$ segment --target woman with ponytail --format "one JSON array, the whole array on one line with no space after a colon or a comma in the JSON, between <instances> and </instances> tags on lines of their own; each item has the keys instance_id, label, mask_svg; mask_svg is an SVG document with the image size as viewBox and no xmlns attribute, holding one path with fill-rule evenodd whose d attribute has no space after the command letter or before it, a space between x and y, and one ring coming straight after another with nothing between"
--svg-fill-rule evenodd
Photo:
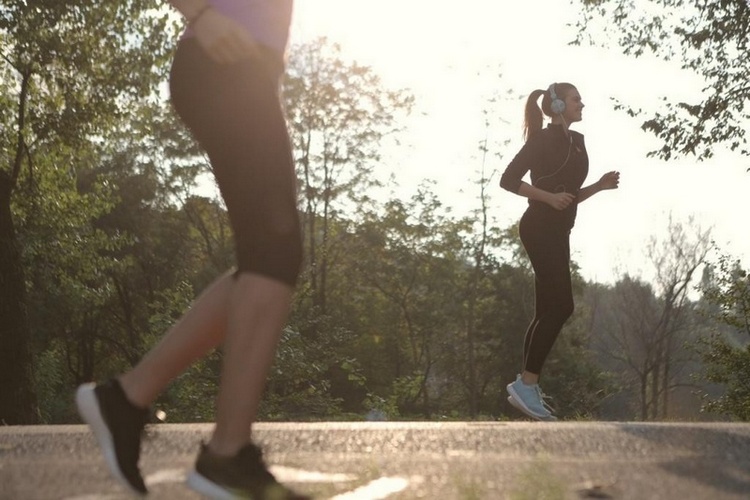
<instances>
[{"instance_id":1,"label":"woman with ponytail","mask_svg":"<svg viewBox=\"0 0 750 500\"><path fill-rule=\"evenodd\" d=\"M569 129L570 125L581 120L584 105L576 87L569 83L554 83L546 90L534 90L528 98L525 107L524 132L525 144L507 167L500 180L500 187L529 199L529 204L520 221L519 228L520 237L535 272L535 313L525 334L521 372L514 382L507 385L508 401L519 410L537 420L557 420L544 402L539 380L544 363L563 325L573 312L574 306L571 281L569 236L575 220L578 204L600 191L617 188L619 183L619 171L606 172L596 183L582 187L588 172L588 159L582 134ZM551 122L543 129L545 115ZM530 183L522 180L530 173Z\"/></svg>"}]
</instances>

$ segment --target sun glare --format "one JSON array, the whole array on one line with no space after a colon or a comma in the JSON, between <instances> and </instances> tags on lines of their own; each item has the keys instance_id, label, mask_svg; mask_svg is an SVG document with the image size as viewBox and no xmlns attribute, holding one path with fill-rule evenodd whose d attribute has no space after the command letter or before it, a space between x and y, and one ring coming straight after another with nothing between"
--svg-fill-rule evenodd
<instances>
[{"instance_id":1,"label":"sun glare","mask_svg":"<svg viewBox=\"0 0 750 500\"><path fill-rule=\"evenodd\" d=\"M292 45L323 36L341 46L343 56L372 68L389 88L407 88L415 95L417 110L401 142L409 146L393 153L393 167L398 169L397 182L413 187L423 179L436 180L436 193L459 211L475 208L476 198L470 179L478 167L477 145L485 136L483 109L492 92L514 94L504 108L494 110L491 139L512 141L506 152L492 158L494 169L502 170L520 144L521 100L534 89L544 88L553 81L570 81L578 86L586 106L583 121L575 128L585 134L591 163L590 179L612 168L624 172L620 192L593 202L596 209L581 211L574 251L584 267L604 281L618 252L624 260L639 259L644 235L665 230L665 217L671 210L678 217L704 212L730 233L745 224L735 210L716 213L719 205L706 198L703 206L686 206L659 193L660 185L673 183L678 169L683 190L698 190L706 164L691 170L692 159L666 164L645 156L657 146L657 139L641 130L639 121L613 109L613 97L637 108L656 110L664 95L674 99L691 99L702 84L698 77L649 55L636 59L624 57L617 49L570 46L578 14L568 3L555 0L530 0L522 2L500 2L496 0L465 0L459 4L432 0L296 0L292 34ZM514 223L522 211L525 201L496 191L498 224ZM734 238L733 251L750 257L750 238ZM732 187L740 198L749 187L747 175L740 175ZM606 223L605 215L625 211L630 214L615 225ZM721 164L732 169L732 160ZM610 257L597 261L597 254Z\"/></svg>"}]
</instances>

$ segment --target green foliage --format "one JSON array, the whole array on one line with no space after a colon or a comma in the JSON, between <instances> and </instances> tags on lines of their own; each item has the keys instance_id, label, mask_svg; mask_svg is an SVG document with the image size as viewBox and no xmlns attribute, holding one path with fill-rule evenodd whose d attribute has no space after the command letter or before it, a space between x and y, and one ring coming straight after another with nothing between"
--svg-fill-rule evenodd
<instances>
[{"instance_id":1,"label":"green foliage","mask_svg":"<svg viewBox=\"0 0 750 500\"><path fill-rule=\"evenodd\" d=\"M703 298L709 302L714 307L706 311L710 316L724 324L737 330L737 332L743 334L750 340L750 278L748 272L742 268L739 260L732 261L728 256L720 256L717 263L710 267L701 287Z\"/></svg>"},{"instance_id":2,"label":"green foliage","mask_svg":"<svg viewBox=\"0 0 750 500\"><path fill-rule=\"evenodd\" d=\"M638 57L646 53L652 53L665 60L676 60L685 69L700 75L705 82L705 86L692 102L676 102L665 97L665 109L644 120L643 127L662 140L664 146L652 153L664 159L686 154L696 155L700 159L710 158L717 146L724 145L733 151L738 150L744 155L748 155L747 122L750 117L750 88L746 84L746 76L750 70L748 52L750 37L750 4L743 0L721 1L686 0L656 0L642 1L636 6L633 0L598 0L583 2L583 17L579 24L579 35L577 43L606 43L613 41L621 47L624 53ZM631 108L626 105L620 105L632 115L642 116L645 112Z\"/></svg>"},{"instance_id":3,"label":"green foliage","mask_svg":"<svg viewBox=\"0 0 750 500\"><path fill-rule=\"evenodd\" d=\"M573 324L567 324L556 343L545 367L543 387L546 394L553 396L547 401L555 410L555 414L562 419L587 420L596 420L601 418L601 407L616 391L616 377L596 362L596 358L589 346L591 332L585 332L580 323L587 318L580 314L573 319ZM571 364L570 360L580 360Z\"/></svg>"},{"instance_id":4,"label":"green foliage","mask_svg":"<svg viewBox=\"0 0 750 500\"><path fill-rule=\"evenodd\" d=\"M345 373L345 379L349 380L349 375L357 374L356 361L341 358L340 339L347 333L333 326L332 334L323 339L309 339L289 327L283 333L264 399L260 409L260 417L267 420L323 420L334 417L342 412L342 399L331 393L332 382L329 376L334 368L340 368ZM355 384L360 383L355 375Z\"/></svg>"},{"instance_id":5,"label":"green foliage","mask_svg":"<svg viewBox=\"0 0 750 500\"><path fill-rule=\"evenodd\" d=\"M133 146L131 142L113 140L106 148L91 148L88 159L78 158L76 171L50 168L40 160L36 166L38 177L33 189L46 195L17 198L15 206L28 274L29 299L34 313L31 318L40 352L51 342L58 347L45 351L45 355L65 358L65 380L73 384L109 376L135 363L149 347L153 346L193 299L195 289L201 289L232 263L232 250L226 215L218 203L199 198L188 199L179 210L167 187L169 179L158 171L142 149ZM190 402L185 419L208 418L210 411L199 412L199 406ZM196 367L197 378L215 375L209 369L219 365L217 361ZM69 401L69 392L49 391L51 397ZM44 157L54 164L65 163L59 154ZM165 406L172 418L180 415L179 408L173 411L168 398ZM198 389L195 401L213 401ZM45 406L55 401L41 401L43 415ZM192 401L189 393L184 401Z\"/></svg>"},{"instance_id":6,"label":"green foliage","mask_svg":"<svg viewBox=\"0 0 750 500\"><path fill-rule=\"evenodd\" d=\"M709 381L723 385L726 389L724 394L716 398L706 395L703 411L719 414L727 415L746 422L750 420L750 343L744 347L733 346L723 336L715 335L700 340L699 345L706 368L705 376Z\"/></svg>"},{"instance_id":7,"label":"green foliage","mask_svg":"<svg viewBox=\"0 0 750 500\"><path fill-rule=\"evenodd\" d=\"M161 395L154 406L164 413L164 420L171 423L190 422L212 422L215 418L215 400L218 392L221 356L219 352L214 352L197 361L178 377L163 395Z\"/></svg>"},{"instance_id":8,"label":"green foliage","mask_svg":"<svg viewBox=\"0 0 750 500\"><path fill-rule=\"evenodd\" d=\"M73 405L71 388L75 385L70 376L70 372L65 364L66 358L66 346L60 340L54 340L47 345L46 351L37 354L37 367L35 373L35 385L39 400L39 424L51 424L75 421L76 417Z\"/></svg>"},{"instance_id":9,"label":"green foliage","mask_svg":"<svg viewBox=\"0 0 750 500\"><path fill-rule=\"evenodd\" d=\"M709 269L701 286L703 297L707 304L704 313L717 321L719 327L710 335L700 340L697 347L705 365L705 377L710 381L722 385L725 389L724 394L717 397L704 393L704 411L731 416L743 421L750 421L750 279L746 270L742 268L739 261L734 261L726 256L721 256L716 264Z\"/></svg>"},{"instance_id":10,"label":"green foliage","mask_svg":"<svg viewBox=\"0 0 750 500\"><path fill-rule=\"evenodd\" d=\"M13 69L18 80L24 76L31 76L26 125L27 145L52 139L74 147L86 144L90 139L112 123L114 118L126 116L131 102L145 97L153 91L155 83L163 78L169 51L168 41L174 33L174 27L156 1L133 0L94 6L86 0L64 2L46 1L27 2L11 1L0 12L0 31L3 35L5 60Z\"/></svg>"},{"instance_id":11,"label":"green foliage","mask_svg":"<svg viewBox=\"0 0 750 500\"><path fill-rule=\"evenodd\" d=\"M106 285L106 274L120 263L108 261L100 252L113 252L124 242L120 235L106 235L90 222L101 214L102 204L111 203L106 185L91 185L85 190L63 178L78 179L77 172L92 168L99 159L101 139L122 123L132 106L150 94L163 76L168 53L171 22L156 0L134 0L104 4L81 0L61 2L9 0L0 9L0 150L4 161L0 165L0 253L5 257L0 272L0 303L6 327L0 330L0 350L11 355L0 364L0 379L14 387L14 391L0 391L0 420L14 413L31 413L36 403L30 381L18 376L33 370L34 360L29 351L44 352L46 342L55 335L71 338L81 331L88 332L88 341L77 344L78 350L93 353L93 336L102 318L85 310L86 305L100 305L113 290ZM51 278L49 300L40 310L29 306L43 277ZM91 374L96 360L90 356L78 356L67 365L79 373ZM69 312L70 322L57 320ZM43 320L45 328L31 330ZM16 218L20 218L20 230L15 231ZM68 339L71 349L77 341ZM22 421L14 416L9 421Z\"/></svg>"},{"instance_id":12,"label":"green foliage","mask_svg":"<svg viewBox=\"0 0 750 500\"><path fill-rule=\"evenodd\" d=\"M371 68L342 59L339 47L322 38L292 48L283 87L283 96L301 189L302 222L307 263L305 284L310 288L304 293L310 307L316 308L324 315L328 313L328 278L338 264L337 257L341 251L340 240L348 222L341 218L342 214L368 207L372 191L379 183L372 174L380 161L381 150L387 139L398 130L398 119L409 113L413 99L407 92L386 89Z\"/></svg>"},{"instance_id":13,"label":"green foliage","mask_svg":"<svg viewBox=\"0 0 750 500\"><path fill-rule=\"evenodd\" d=\"M524 332L533 309L533 278L514 229L501 230L485 223L478 238L476 219L454 217L425 183L408 199L392 198L378 204L370 196L383 142L398 132L398 116L409 111L413 99L402 91L385 90L371 69L341 60L338 50L323 40L308 46L293 48L284 93L301 182L307 261L287 328L283 332L260 411L261 420L464 418L506 418L504 387L517 373ZM234 263L231 233L222 202L194 194L201 175L207 171L207 160L166 104L151 94L164 76L170 29L158 11L141 11L152 3L135 1L94 8L85 2L49 3L49 11L31 9L19 1L1 16L19 42L13 54L36 54L49 68L27 80L33 93L21 153L23 167L12 207L19 228L37 366L35 385L40 396L39 413L45 423L74 421L70 396L76 384L113 375L133 365L169 329L199 292ZM567 416L590 415L607 386L586 347L586 310L566 331L550 358L550 377L562 382L546 388L562 400L561 413ZM222 357L218 349L183 373L155 404L171 422L212 420ZM0 100L14 103L23 74L16 66L0 65L4 74L15 75L13 84L0 83ZM54 58L34 50L34 28ZM88 22L99 23L89 36L71 31ZM70 36L75 48L53 38L54 33ZM0 107L0 119L13 121L14 115ZM0 133L4 145L13 143L11 135ZM14 13L34 14L20 23ZM85 55L93 60L72 65ZM576 294L586 286L578 279Z\"/></svg>"},{"instance_id":14,"label":"green foliage","mask_svg":"<svg viewBox=\"0 0 750 500\"><path fill-rule=\"evenodd\" d=\"M592 346L600 358L599 363L618 379L617 385L623 390L615 398L620 408L612 408L614 401L609 403L610 413L621 418L639 418L643 420L657 420L676 416L674 401L680 388L690 383L687 372L695 368L695 354L685 346L695 340L700 333L695 317L696 304L690 299L690 292L694 285L694 276L705 262L711 246L709 232L695 226L690 219L686 224L670 219L667 230L662 236L652 238L644 253L651 266L654 277L651 283L629 275L622 276L612 288L591 286L586 305L592 310L593 328L596 333Z\"/></svg>"},{"instance_id":15,"label":"green foliage","mask_svg":"<svg viewBox=\"0 0 750 500\"><path fill-rule=\"evenodd\" d=\"M397 400L397 396L386 398L377 394L369 393L363 402L363 409L366 413L365 418L369 420L400 420L400 414Z\"/></svg>"}]
</instances>

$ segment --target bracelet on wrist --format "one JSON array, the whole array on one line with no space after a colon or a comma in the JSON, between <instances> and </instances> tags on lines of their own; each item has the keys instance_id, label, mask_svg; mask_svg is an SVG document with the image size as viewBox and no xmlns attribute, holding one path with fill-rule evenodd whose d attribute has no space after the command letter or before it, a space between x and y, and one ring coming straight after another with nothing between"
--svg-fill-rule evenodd
<instances>
[{"instance_id":1,"label":"bracelet on wrist","mask_svg":"<svg viewBox=\"0 0 750 500\"><path fill-rule=\"evenodd\" d=\"M211 9L211 4L207 2L187 21L188 26L193 26L207 11Z\"/></svg>"}]
</instances>

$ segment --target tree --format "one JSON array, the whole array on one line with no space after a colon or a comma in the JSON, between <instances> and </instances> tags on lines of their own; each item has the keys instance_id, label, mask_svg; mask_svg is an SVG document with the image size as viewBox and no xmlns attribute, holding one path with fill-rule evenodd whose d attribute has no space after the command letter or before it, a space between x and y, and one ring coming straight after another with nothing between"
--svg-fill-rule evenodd
<instances>
[{"instance_id":1,"label":"tree","mask_svg":"<svg viewBox=\"0 0 750 500\"><path fill-rule=\"evenodd\" d=\"M684 344L689 339L691 314L696 306L690 297L696 273L705 262L711 246L710 231L694 226L691 220L685 225L670 218L666 238L652 237L645 254L652 265L655 276L651 283L627 275L617 283L609 299L599 304L598 323L603 334L598 343L598 350L631 376L638 391L638 412L642 420L665 418L669 415L670 394L675 388L687 383L683 372L690 355Z\"/></svg>"},{"instance_id":2,"label":"tree","mask_svg":"<svg viewBox=\"0 0 750 500\"><path fill-rule=\"evenodd\" d=\"M649 393L651 379L658 380L654 375L655 367L655 336L653 332L658 321L659 302L650 284L626 275L615 284L614 288L610 291L600 289L596 297L595 322L601 334L595 341L595 347L605 360L601 363L610 367L610 371L617 374L622 381L621 387L633 387L637 398L637 410L641 420L647 420L650 416L649 408L653 399Z\"/></svg>"},{"instance_id":3,"label":"tree","mask_svg":"<svg viewBox=\"0 0 750 500\"><path fill-rule=\"evenodd\" d=\"M86 163L79 159L76 175L36 162L41 197L18 198L15 211L27 272L28 305L34 313L29 318L34 334L33 351L42 364L36 375L37 385L43 396L39 403L42 421L46 423L68 422L75 418L68 390L83 382L109 376L136 363L147 349L154 344L193 298L193 290L201 289L219 273L231 266L232 249L226 212L217 202L194 196L183 201L170 196L169 178L164 179L154 161L165 156L148 148L149 140L140 140L139 127L130 127L127 142L111 136ZM179 386L190 377L182 377ZM168 404L170 412L176 407Z\"/></svg>"},{"instance_id":4,"label":"tree","mask_svg":"<svg viewBox=\"0 0 750 500\"><path fill-rule=\"evenodd\" d=\"M401 411L407 414L419 413L427 417L433 412L430 380L440 357L439 350L440 338L446 334L456 335L459 330L461 301L456 299L458 276L465 265L463 260L461 234L466 234L470 228L467 221L454 221L444 213L442 205L428 186L423 185L407 203L393 198L387 202L382 213L371 212L358 228L358 257L352 266L364 287L372 290L387 303L392 323L381 333L385 338L382 346L390 351L391 397L396 398Z\"/></svg>"},{"instance_id":5,"label":"tree","mask_svg":"<svg viewBox=\"0 0 750 500\"><path fill-rule=\"evenodd\" d=\"M487 289L492 273L498 270L493 254L503 243L503 232L497 229L490 219L489 208L490 195L488 191L496 171L488 172L487 156L490 151L489 137L491 125L490 115L492 111L490 107L498 102L498 96L494 95L487 100L487 106L483 111L485 135L479 146L481 157L478 185L480 207L473 212L479 221L475 225L477 234L468 241L472 262L472 267L466 285L466 301L465 322L468 378L467 383L470 416L476 417L479 412L479 399L481 388L478 378L477 347L478 325L480 314L482 297L487 293ZM505 140L500 147L507 145L509 141ZM500 153L496 151L495 154L500 157Z\"/></svg>"},{"instance_id":6,"label":"tree","mask_svg":"<svg viewBox=\"0 0 750 500\"><path fill-rule=\"evenodd\" d=\"M626 54L637 57L649 52L664 60L677 60L684 69L700 75L705 83L703 90L692 102L673 102L665 98L665 109L644 120L642 128L656 135L664 143L660 149L652 153L666 159L679 155L694 155L701 159L710 158L718 146L727 146L731 151L739 150L744 156L749 154L746 130L750 121L750 85L746 76L750 71L750 55L747 50L750 39L750 4L744 0L582 0L583 18L578 24L579 32L577 43L595 43L600 40L614 40ZM622 105L632 115L643 116L645 112Z\"/></svg>"},{"instance_id":7,"label":"tree","mask_svg":"<svg viewBox=\"0 0 750 500\"><path fill-rule=\"evenodd\" d=\"M332 221L348 210L352 213L368 199L368 190L377 184L371 174L380 159L383 138L398 130L398 115L409 112L413 98L404 91L384 90L379 78L370 68L342 60L339 47L322 38L309 43L292 47L284 87L284 98L301 186L307 276L305 294L309 294L313 307L325 315L329 270L335 258L335 241Z\"/></svg>"},{"instance_id":8,"label":"tree","mask_svg":"<svg viewBox=\"0 0 750 500\"><path fill-rule=\"evenodd\" d=\"M32 335L28 323L23 258L14 221L14 197L41 197L39 176L45 173L36 167L44 162L44 154L55 152L56 164L52 167L74 173L79 159L87 157L105 131L125 115L130 103L147 97L154 89L155 82L163 77L167 55L166 40L170 38L169 21L155 0L134 0L93 6L86 0L59 2L52 0L8 0L0 8L0 73L3 77L0 86L0 149L4 153L0 170L0 284L0 315L4 319L0 328L0 379L4 387L0 394L0 420L10 423L29 423L36 420L32 354L30 348Z\"/></svg>"},{"instance_id":9,"label":"tree","mask_svg":"<svg viewBox=\"0 0 750 500\"><path fill-rule=\"evenodd\" d=\"M486 157L488 150L486 138L481 147L482 159L479 183L480 191L480 206L479 213L481 220L479 227L479 235L473 243L473 266L467 286L467 300L466 323L468 385L469 399L469 414L474 418L478 412L478 390L476 356L476 329L477 315L476 315L478 296L480 292L480 280L486 277L486 262L489 258L488 253L490 230L488 218L488 196L487 192L492 176L486 172ZM489 124L486 120L485 125L489 129Z\"/></svg>"},{"instance_id":10,"label":"tree","mask_svg":"<svg viewBox=\"0 0 750 500\"><path fill-rule=\"evenodd\" d=\"M717 398L705 393L704 410L727 415L750 422L750 273L741 266L739 261L723 256L710 267L702 286L703 297L709 305L705 310L706 314L716 321L716 328L712 334L701 339L698 345L700 354L706 368L706 377L709 381L724 385L725 392Z\"/></svg>"}]
</instances>

